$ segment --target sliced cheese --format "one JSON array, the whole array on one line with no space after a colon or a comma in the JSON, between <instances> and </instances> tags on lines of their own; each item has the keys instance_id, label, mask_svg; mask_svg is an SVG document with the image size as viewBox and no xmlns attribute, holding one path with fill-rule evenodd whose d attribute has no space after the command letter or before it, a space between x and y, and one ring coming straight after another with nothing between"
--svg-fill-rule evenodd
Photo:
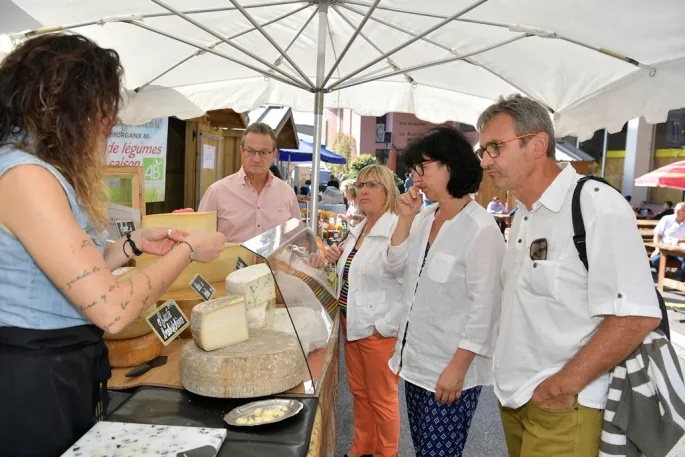
<instances>
[{"instance_id":1,"label":"sliced cheese","mask_svg":"<svg viewBox=\"0 0 685 457\"><path fill-rule=\"evenodd\" d=\"M247 310L247 315L248 325L250 329L271 328L274 320L274 316L276 301L277 300L273 299L265 303L256 307Z\"/></svg>"},{"instance_id":2,"label":"sliced cheese","mask_svg":"<svg viewBox=\"0 0 685 457\"><path fill-rule=\"evenodd\" d=\"M248 340L249 336L245 304L243 296L227 296L201 303L193 308L191 316L191 328L194 342L200 348L206 351L211 351L227 347Z\"/></svg>"},{"instance_id":3,"label":"sliced cheese","mask_svg":"<svg viewBox=\"0 0 685 457\"><path fill-rule=\"evenodd\" d=\"M199 229L211 231L217 231L217 212L211 212L170 213L147 215L142 217L141 228L152 227L168 227L185 231L189 233Z\"/></svg>"},{"instance_id":4,"label":"sliced cheese","mask_svg":"<svg viewBox=\"0 0 685 457\"><path fill-rule=\"evenodd\" d=\"M188 288L179 290L169 291L158 300L157 305L160 306L168 300L173 299L181 309L185 316L190 317L192 313L192 309L197 305L203 303L204 299L199 296L196 292L188 287ZM211 284L215 290L215 297L222 297L226 295L225 290L225 279ZM179 336L182 338L192 338L191 328L190 326Z\"/></svg>"},{"instance_id":5,"label":"sliced cheese","mask_svg":"<svg viewBox=\"0 0 685 457\"><path fill-rule=\"evenodd\" d=\"M144 364L161 355L163 349L163 345L154 333L149 334L135 338L123 340L105 340L109 353L109 360L111 368L119 368L132 367Z\"/></svg>"},{"instance_id":6,"label":"sliced cheese","mask_svg":"<svg viewBox=\"0 0 685 457\"><path fill-rule=\"evenodd\" d=\"M199 395L217 398L251 398L278 394L291 389L303 381L303 373L307 370L305 361L296 338L281 332L261 329L263 330L250 330L250 340L211 352L204 351L191 342L187 343L182 350L180 362L180 378L185 389Z\"/></svg>"},{"instance_id":7,"label":"sliced cheese","mask_svg":"<svg viewBox=\"0 0 685 457\"><path fill-rule=\"evenodd\" d=\"M274 279L269 266L265 264L257 264L233 271L226 278L226 292L230 294L241 294L245 296L246 308L251 309L257 307L268 301L276 298Z\"/></svg>"},{"instance_id":8,"label":"sliced cheese","mask_svg":"<svg viewBox=\"0 0 685 457\"><path fill-rule=\"evenodd\" d=\"M234 271L238 256L247 263L253 263L254 255L238 244L227 243L225 249L221 253L218 258L208 263L193 262L187 267L183 271L172 284L167 291L189 290L189 284L195 275L200 274L208 283L224 282L228 274ZM135 265L138 269L143 269L161 259L161 257L148 254L144 254L134 259Z\"/></svg>"}]
</instances>

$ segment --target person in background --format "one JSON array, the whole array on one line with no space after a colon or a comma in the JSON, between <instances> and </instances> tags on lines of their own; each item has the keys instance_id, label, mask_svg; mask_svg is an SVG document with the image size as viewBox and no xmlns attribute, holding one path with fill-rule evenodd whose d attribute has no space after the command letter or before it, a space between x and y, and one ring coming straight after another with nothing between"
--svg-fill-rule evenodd
<instances>
[{"instance_id":1,"label":"person in background","mask_svg":"<svg viewBox=\"0 0 685 457\"><path fill-rule=\"evenodd\" d=\"M117 120L123 71L118 54L76 34L45 34L24 42L8 55L0 65L0 183L0 363L0 454L13 457L60 456L106 414L106 385L111 373L102 332L118 333L155 303L192 260L207 262L216 258L224 247L222 234L204 231L188 233L166 227L138 229L116 242L106 246L108 215L102 196L107 194L103 178L106 140ZM159 261L119 282L111 272L143 252L162 256Z\"/></svg>"},{"instance_id":2,"label":"person in background","mask_svg":"<svg viewBox=\"0 0 685 457\"><path fill-rule=\"evenodd\" d=\"M309 179L305 181L305 186L307 186L309 190L309 191L308 195L312 195L312 191L311 184L312 186L311 179L310 181Z\"/></svg>"},{"instance_id":3,"label":"person in background","mask_svg":"<svg viewBox=\"0 0 685 457\"><path fill-rule=\"evenodd\" d=\"M356 193L355 182L353 179L349 179L342 182L341 187L347 201L348 205L346 214L341 216L341 218L349 223L353 226L360 222L363 218L363 216L356 200Z\"/></svg>"},{"instance_id":4,"label":"person in background","mask_svg":"<svg viewBox=\"0 0 685 457\"><path fill-rule=\"evenodd\" d=\"M355 185L357 201L364 218L359 224L350 229L349 236L342 247L333 246L328 249L326 260L335 263L338 277L338 296L341 309L341 324L349 386L354 398L353 407L354 436L351 451L345 455L351 457L395 457L398 451L400 432L400 423L398 389L398 378L387 366L396 343L397 326L394 314L398 310L394 306L400 299L402 292L401 279L404 269L396 266L392 272L388 271L386 253L397 222L395 185L392 171L382 165L368 165L360 171Z\"/></svg>"},{"instance_id":5,"label":"person in background","mask_svg":"<svg viewBox=\"0 0 685 457\"><path fill-rule=\"evenodd\" d=\"M283 179L280 171L279 167L274 164L272 164L269 168L270 172L276 177L281 180Z\"/></svg>"},{"instance_id":6,"label":"person in background","mask_svg":"<svg viewBox=\"0 0 685 457\"><path fill-rule=\"evenodd\" d=\"M495 196L492 201L488 204L487 211L488 213L495 214L502 214L506 211L505 207L501 202L500 198L497 196Z\"/></svg>"},{"instance_id":7,"label":"person in background","mask_svg":"<svg viewBox=\"0 0 685 457\"><path fill-rule=\"evenodd\" d=\"M501 273L503 287L500 324L494 355L495 393L499 401L509 457L597 457L609 387L609 371L625 360L660 323L661 313L648 265L644 262L645 248L636 226L634 214L625 199L613 187L592 180L583 187L580 198L587 238L586 246L589 269L580 261L573 240L574 233L571 214L572 197L580 176L569 163L557 164L555 157L555 133L549 111L535 100L516 94L500 100L485 110L478 119L481 164L496 188L511 191L521 203L510 232Z\"/></svg>"},{"instance_id":8,"label":"person in background","mask_svg":"<svg viewBox=\"0 0 685 457\"><path fill-rule=\"evenodd\" d=\"M205 193L199 205L198 212L216 211L218 218L218 230L225 235L226 243L241 243L284 223L292 218L300 219L300 210L296 195L291 187L272 173L269 168L275 158L277 149L276 136L272 128L263 122L249 125L242 136L240 150L243 165L239 171L212 184Z\"/></svg>"},{"instance_id":9,"label":"person in background","mask_svg":"<svg viewBox=\"0 0 685 457\"><path fill-rule=\"evenodd\" d=\"M340 182L336 177L335 175L331 174L329 177L329 179L326 186L329 187L334 187L339 190L340 188Z\"/></svg>"},{"instance_id":10,"label":"person in background","mask_svg":"<svg viewBox=\"0 0 685 457\"><path fill-rule=\"evenodd\" d=\"M632 206L631 200L632 202L632 198L629 194L628 196L625 196L625 200Z\"/></svg>"},{"instance_id":11,"label":"person in background","mask_svg":"<svg viewBox=\"0 0 685 457\"><path fill-rule=\"evenodd\" d=\"M647 202L646 201L642 201L634 210L638 218L646 219L650 218L654 216L654 212L647 206Z\"/></svg>"},{"instance_id":12,"label":"person in background","mask_svg":"<svg viewBox=\"0 0 685 457\"><path fill-rule=\"evenodd\" d=\"M405 175L404 188L404 192L408 192L409 190L414 184L413 178L411 173L407 172Z\"/></svg>"},{"instance_id":13,"label":"person in background","mask_svg":"<svg viewBox=\"0 0 685 457\"><path fill-rule=\"evenodd\" d=\"M494 349L501 296L500 269L505 250L505 243L493 218L483 207L473 202L469 194L478 191L483 172L470 144L460 132L450 127L437 127L410 144L403 153L405 164L412 168L415 185L399 198L397 227L393 233L387 254L390 271L404 269L402 301L396 314L400 330L390 368L405 380L408 417L416 455L422 457L440 455L461 457L483 385L492 384L492 353ZM423 210L419 189L437 203Z\"/></svg>"},{"instance_id":14,"label":"person in background","mask_svg":"<svg viewBox=\"0 0 685 457\"><path fill-rule=\"evenodd\" d=\"M674 206L673 202L669 200L665 202L662 208L662 211L657 214L652 218L655 220L660 220L665 216L673 215L674 211L673 206Z\"/></svg>"},{"instance_id":15,"label":"person in background","mask_svg":"<svg viewBox=\"0 0 685 457\"><path fill-rule=\"evenodd\" d=\"M685 202L680 202L675 207L675 213L661 218L654 230L654 235L653 242L657 244L663 243L673 245L685 242ZM661 254L658 248L652 252L650 259L650 264L658 273L660 264ZM681 281L685 281L685 258L681 257L675 257L676 260L682 263L681 272Z\"/></svg>"}]
</instances>

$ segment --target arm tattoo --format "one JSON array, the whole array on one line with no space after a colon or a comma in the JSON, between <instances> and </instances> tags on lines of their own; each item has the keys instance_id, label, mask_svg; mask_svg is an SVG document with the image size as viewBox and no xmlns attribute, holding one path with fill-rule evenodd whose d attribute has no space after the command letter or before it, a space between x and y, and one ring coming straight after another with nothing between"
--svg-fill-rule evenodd
<instances>
[{"instance_id":1,"label":"arm tattoo","mask_svg":"<svg viewBox=\"0 0 685 457\"><path fill-rule=\"evenodd\" d=\"M150 296L146 296L143 300L143 307L144 309L147 304L149 297Z\"/></svg>"},{"instance_id":2,"label":"arm tattoo","mask_svg":"<svg viewBox=\"0 0 685 457\"><path fill-rule=\"evenodd\" d=\"M130 300L128 300L126 301L121 303L120 305L123 311L124 310L125 310L129 304L130 302Z\"/></svg>"},{"instance_id":3,"label":"arm tattoo","mask_svg":"<svg viewBox=\"0 0 685 457\"><path fill-rule=\"evenodd\" d=\"M142 275L145 276L146 280L146 283L150 291L152 288L152 283L150 278L145 272L141 272Z\"/></svg>"},{"instance_id":4,"label":"arm tattoo","mask_svg":"<svg viewBox=\"0 0 685 457\"><path fill-rule=\"evenodd\" d=\"M109 331L110 328L120 320L120 317L118 316L110 323L103 327L103 330L108 331Z\"/></svg>"},{"instance_id":5,"label":"arm tattoo","mask_svg":"<svg viewBox=\"0 0 685 457\"><path fill-rule=\"evenodd\" d=\"M68 290L71 290L73 284L79 281L80 280L84 279L91 275L100 271L100 268L96 266L91 271L85 270L83 273L67 283L67 286Z\"/></svg>"},{"instance_id":6,"label":"arm tattoo","mask_svg":"<svg viewBox=\"0 0 685 457\"><path fill-rule=\"evenodd\" d=\"M81 306L78 308L82 311L84 311L97 305L98 303L98 301L93 301L93 302L84 306Z\"/></svg>"}]
</instances>

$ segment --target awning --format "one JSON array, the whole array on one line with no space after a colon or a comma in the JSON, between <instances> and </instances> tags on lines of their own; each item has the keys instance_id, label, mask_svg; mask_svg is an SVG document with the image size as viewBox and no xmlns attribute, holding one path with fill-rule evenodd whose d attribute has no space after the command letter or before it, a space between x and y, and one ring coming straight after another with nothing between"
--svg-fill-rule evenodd
<instances>
[{"instance_id":1,"label":"awning","mask_svg":"<svg viewBox=\"0 0 685 457\"><path fill-rule=\"evenodd\" d=\"M300 149L280 149L279 160L283 162L309 162L313 161L312 153L313 149L312 142L304 139L305 135L298 135L300 144ZM324 162L335 164L343 164L347 163L345 158L321 146L320 148L321 160Z\"/></svg>"}]
</instances>

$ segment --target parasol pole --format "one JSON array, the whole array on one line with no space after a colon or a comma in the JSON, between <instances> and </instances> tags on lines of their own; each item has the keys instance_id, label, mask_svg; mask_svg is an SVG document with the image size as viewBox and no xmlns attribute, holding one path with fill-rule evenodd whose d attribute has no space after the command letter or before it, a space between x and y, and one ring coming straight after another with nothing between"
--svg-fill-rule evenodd
<instances>
[{"instance_id":1,"label":"parasol pole","mask_svg":"<svg viewBox=\"0 0 685 457\"><path fill-rule=\"evenodd\" d=\"M320 171L321 153L320 149L321 141L321 133L323 122L323 118L324 92L323 83L325 76L325 62L326 42L328 23L328 1L321 1L318 6L319 10L319 22L317 50L317 65L316 74L314 110L314 129L312 153L312 176L311 209L310 226L312 231L316 236L318 232L318 190L320 182Z\"/></svg>"}]
</instances>

